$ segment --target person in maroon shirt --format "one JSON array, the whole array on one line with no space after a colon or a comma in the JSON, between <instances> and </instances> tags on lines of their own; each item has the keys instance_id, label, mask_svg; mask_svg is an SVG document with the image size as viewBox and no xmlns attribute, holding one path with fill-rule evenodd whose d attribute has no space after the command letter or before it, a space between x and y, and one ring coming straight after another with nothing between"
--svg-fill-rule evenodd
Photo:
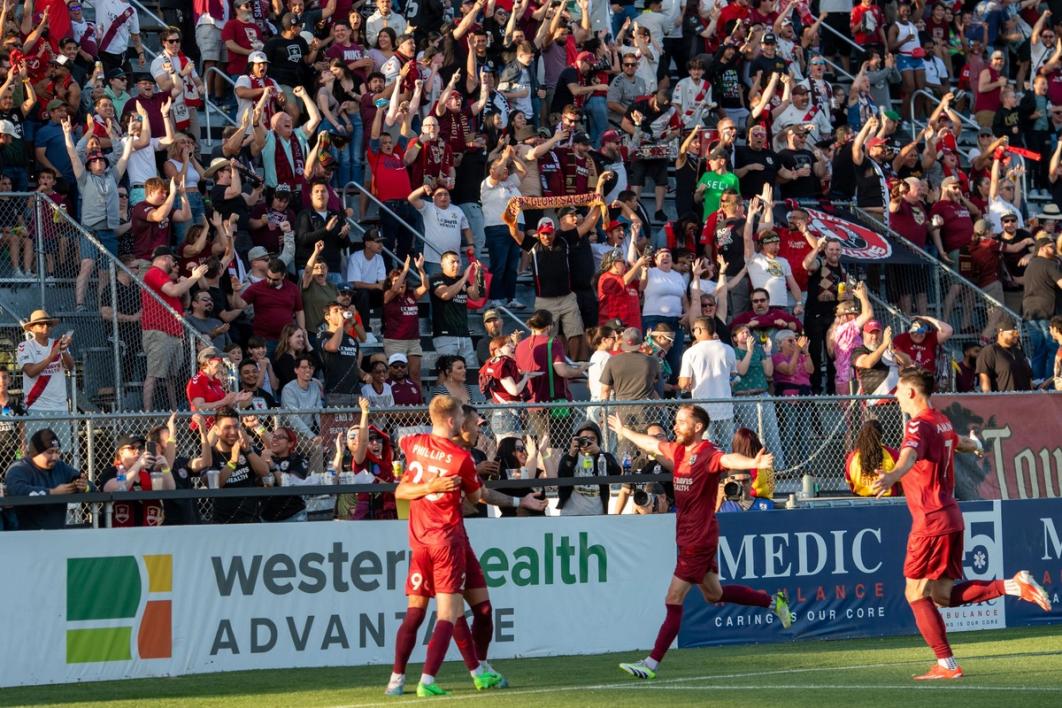
<instances>
[{"instance_id":1,"label":"person in maroon shirt","mask_svg":"<svg viewBox=\"0 0 1062 708\"><path fill-rule=\"evenodd\" d=\"M709 426L709 414L699 406L686 404L679 407L674 422L674 442L664 442L655 437L628 429L619 415L609 415L608 423L616 435L633 443L649 455L667 460L673 467L678 555L676 566L665 599L666 615L651 654L640 662L620 663L620 668L636 678L655 679L658 665L679 633L685 596L695 585L709 602L720 602L771 608L786 630L793 619L785 595L781 590L772 597L766 592L739 585L721 585L718 570L717 554L719 534L715 510L721 472L728 470L773 469L774 456L762 449L754 458L734 453L725 454L709 441L702 439Z\"/></svg>"},{"instance_id":2,"label":"person in maroon shirt","mask_svg":"<svg viewBox=\"0 0 1062 708\"><path fill-rule=\"evenodd\" d=\"M756 288L750 294L751 310L736 315L731 322L731 328L735 330L741 326L747 326L756 331L759 336L765 334L770 338L779 329L788 329L798 334L802 334L803 326L799 319L782 308L771 308L769 294L764 288Z\"/></svg>"},{"instance_id":3,"label":"person in maroon shirt","mask_svg":"<svg viewBox=\"0 0 1062 708\"><path fill-rule=\"evenodd\" d=\"M281 332L285 326L292 323L292 314L299 328L305 330L305 320L301 292L298 286L286 277L286 265L276 257L269 260L265 279L250 286L243 292L241 297L244 307L254 306L253 334L266 341L267 349L270 355L275 351Z\"/></svg>"},{"instance_id":4,"label":"person in maroon shirt","mask_svg":"<svg viewBox=\"0 0 1062 708\"><path fill-rule=\"evenodd\" d=\"M391 387L395 405L421 405L423 401L421 389L417 382L410 378L408 372L408 357L402 353L393 353L388 358L388 377L387 382Z\"/></svg>"},{"instance_id":5,"label":"person in maroon shirt","mask_svg":"<svg viewBox=\"0 0 1062 708\"><path fill-rule=\"evenodd\" d=\"M938 347L950 339L954 332L953 328L945 322L925 315L921 315L913 320L907 332L894 337L892 344L893 349L909 356L916 365L926 371L932 373L936 371Z\"/></svg>"},{"instance_id":6,"label":"person in maroon shirt","mask_svg":"<svg viewBox=\"0 0 1062 708\"><path fill-rule=\"evenodd\" d=\"M134 254L140 260L150 260L158 247L170 247L173 242L172 221L185 222L191 220L191 211L189 199L181 198L181 208L175 212L173 209L177 194L185 194L186 190L182 176L178 175L170 179L169 185L159 177L151 177L144 183L145 199L133 207L131 214Z\"/></svg>"},{"instance_id":7,"label":"person in maroon shirt","mask_svg":"<svg viewBox=\"0 0 1062 708\"><path fill-rule=\"evenodd\" d=\"M973 580L956 584L963 574L964 521L954 494L954 453L959 452L983 454L977 441L957 435L949 419L933 407L931 401L935 380L933 373L910 367L902 372L895 395L902 412L911 418L905 426L899 459L891 472L879 476L872 487L879 497L900 481L912 519L904 566L906 582L905 595L920 633L938 659L926 674L914 676L915 680L958 679L964 674L956 663L947 639L944 621L937 609L987 601L1008 594L1038 605L1048 613L1051 609L1050 599L1027 571L1021 570L1010 580Z\"/></svg>"},{"instance_id":8,"label":"person in maroon shirt","mask_svg":"<svg viewBox=\"0 0 1062 708\"><path fill-rule=\"evenodd\" d=\"M383 295L383 324L384 352L389 358L398 352L407 357L410 378L419 386L421 381L421 360L423 352L420 337L418 301L427 293L429 281L424 269L424 259L421 253L414 262L418 272L420 285L412 288L407 278L410 268L410 257L406 258L402 269L393 269L385 281Z\"/></svg>"},{"instance_id":9,"label":"person in maroon shirt","mask_svg":"<svg viewBox=\"0 0 1062 708\"><path fill-rule=\"evenodd\" d=\"M121 118L121 125L128 125L130 118L138 114L137 107L142 107L148 118L151 135L158 137L166 135L165 120L163 113L163 105L169 101L173 92L156 92L156 84L152 76L148 73L134 73L133 77L137 91L136 96L127 100L123 107ZM174 88L176 95L181 95L184 87L177 83Z\"/></svg>"},{"instance_id":10,"label":"person in maroon shirt","mask_svg":"<svg viewBox=\"0 0 1062 708\"><path fill-rule=\"evenodd\" d=\"M978 209L971 203L962 190L959 179L955 176L948 176L942 181L940 189L941 197L931 208L930 213L931 221L930 234L941 261L954 269L958 269L960 254L970 243L973 235L974 219L980 215ZM949 289L944 300L944 320L950 320L951 313L962 287L957 281ZM971 303L966 303L964 310L964 327L969 322Z\"/></svg>"}]
</instances>

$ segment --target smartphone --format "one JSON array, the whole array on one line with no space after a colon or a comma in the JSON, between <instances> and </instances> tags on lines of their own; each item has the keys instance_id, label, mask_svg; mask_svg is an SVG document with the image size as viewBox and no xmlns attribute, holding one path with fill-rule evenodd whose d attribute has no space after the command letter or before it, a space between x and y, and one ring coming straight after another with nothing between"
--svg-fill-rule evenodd
<instances>
[{"instance_id":1,"label":"smartphone","mask_svg":"<svg viewBox=\"0 0 1062 708\"><path fill-rule=\"evenodd\" d=\"M150 456L154 457L158 457L158 443L155 441L147 441L146 446L146 451Z\"/></svg>"}]
</instances>

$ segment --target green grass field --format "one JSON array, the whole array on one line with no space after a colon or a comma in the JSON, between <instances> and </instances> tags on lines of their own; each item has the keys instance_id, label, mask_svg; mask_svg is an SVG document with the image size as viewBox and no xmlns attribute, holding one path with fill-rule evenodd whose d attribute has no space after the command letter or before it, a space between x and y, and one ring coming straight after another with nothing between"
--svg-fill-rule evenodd
<instances>
[{"instance_id":1,"label":"green grass field","mask_svg":"<svg viewBox=\"0 0 1062 708\"><path fill-rule=\"evenodd\" d=\"M390 667L310 669L251 671L172 678L51 686L0 690L0 705L183 706L222 706L229 708L276 706L393 706L417 703L523 706L650 706L654 705L771 706L905 706L909 707L1062 706L1062 633L1055 627L952 634L952 645L967 676L961 681L914 683L910 675L924 671L932 661L930 652L917 637L756 645L671 651L656 681L641 682L626 676L615 666L619 661L641 658L640 653L498 661L495 667L510 679L510 689L477 693L459 661L447 663L437 680L452 693L448 698L418 699L413 695L390 699L382 695ZM411 665L409 677L415 682L417 666Z\"/></svg>"}]
</instances>

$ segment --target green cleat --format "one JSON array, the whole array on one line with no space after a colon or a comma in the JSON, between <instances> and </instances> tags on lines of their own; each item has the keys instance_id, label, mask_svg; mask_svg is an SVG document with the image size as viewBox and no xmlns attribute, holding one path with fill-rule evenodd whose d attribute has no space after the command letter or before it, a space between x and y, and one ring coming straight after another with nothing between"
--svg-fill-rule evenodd
<instances>
[{"instance_id":1,"label":"green cleat","mask_svg":"<svg viewBox=\"0 0 1062 708\"><path fill-rule=\"evenodd\" d=\"M476 690L482 690L501 687L505 679L498 673L490 671L484 671L482 674L472 676Z\"/></svg>"},{"instance_id":2,"label":"green cleat","mask_svg":"<svg viewBox=\"0 0 1062 708\"><path fill-rule=\"evenodd\" d=\"M416 694L419 698L438 696L446 696L450 694L435 683L427 684L422 683L418 683Z\"/></svg>"},{"instance_id":3,"label":"green cleat","mask_svg":"<svg viewBox=\"0 0 1062 708\"><path fill-rule=\"evenodd\" d=\"M792 623L792 617L787 597L783 590L779 590L774 595L773 600L772 609L781 622L783 629L789 629Z\"/></svg>"},{"instance_id":4,"label":"green cleat","mask_svg":"<svg viewBox=\"0 0 1062 708\"><path fill-rule=\"evenodd\" d=\"M656 672L642 661L632 663L620 663L619 666L625 672L637 678L644 679L656 679Z\"/></svg>"}]
</instances>

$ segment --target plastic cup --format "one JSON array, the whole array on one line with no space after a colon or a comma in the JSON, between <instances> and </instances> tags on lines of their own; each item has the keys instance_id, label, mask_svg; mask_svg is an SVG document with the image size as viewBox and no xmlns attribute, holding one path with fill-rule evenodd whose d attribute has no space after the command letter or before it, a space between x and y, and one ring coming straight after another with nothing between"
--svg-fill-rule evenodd
<instances>
[{"instance_id":1,"label":"plastic cup","mask_svg":"<svg viewBox=\"0 0 1062 708\"><path fill-rule=\"evenodd\" d=\"M220 486L220 470L212 469L207 471L207 485L209 489L218 489Z\"/></svg>"},{"instance_id":2,"label":"plastic cup","mask_svg":"<svg viewBox=\"0 0 1062 708\"><path fill-rule=\"evenodd\" d=\"M161 490L163 482L163 473L160 471L152 471L150 474L151 490Z\"/></svg>"}]
</instances>

